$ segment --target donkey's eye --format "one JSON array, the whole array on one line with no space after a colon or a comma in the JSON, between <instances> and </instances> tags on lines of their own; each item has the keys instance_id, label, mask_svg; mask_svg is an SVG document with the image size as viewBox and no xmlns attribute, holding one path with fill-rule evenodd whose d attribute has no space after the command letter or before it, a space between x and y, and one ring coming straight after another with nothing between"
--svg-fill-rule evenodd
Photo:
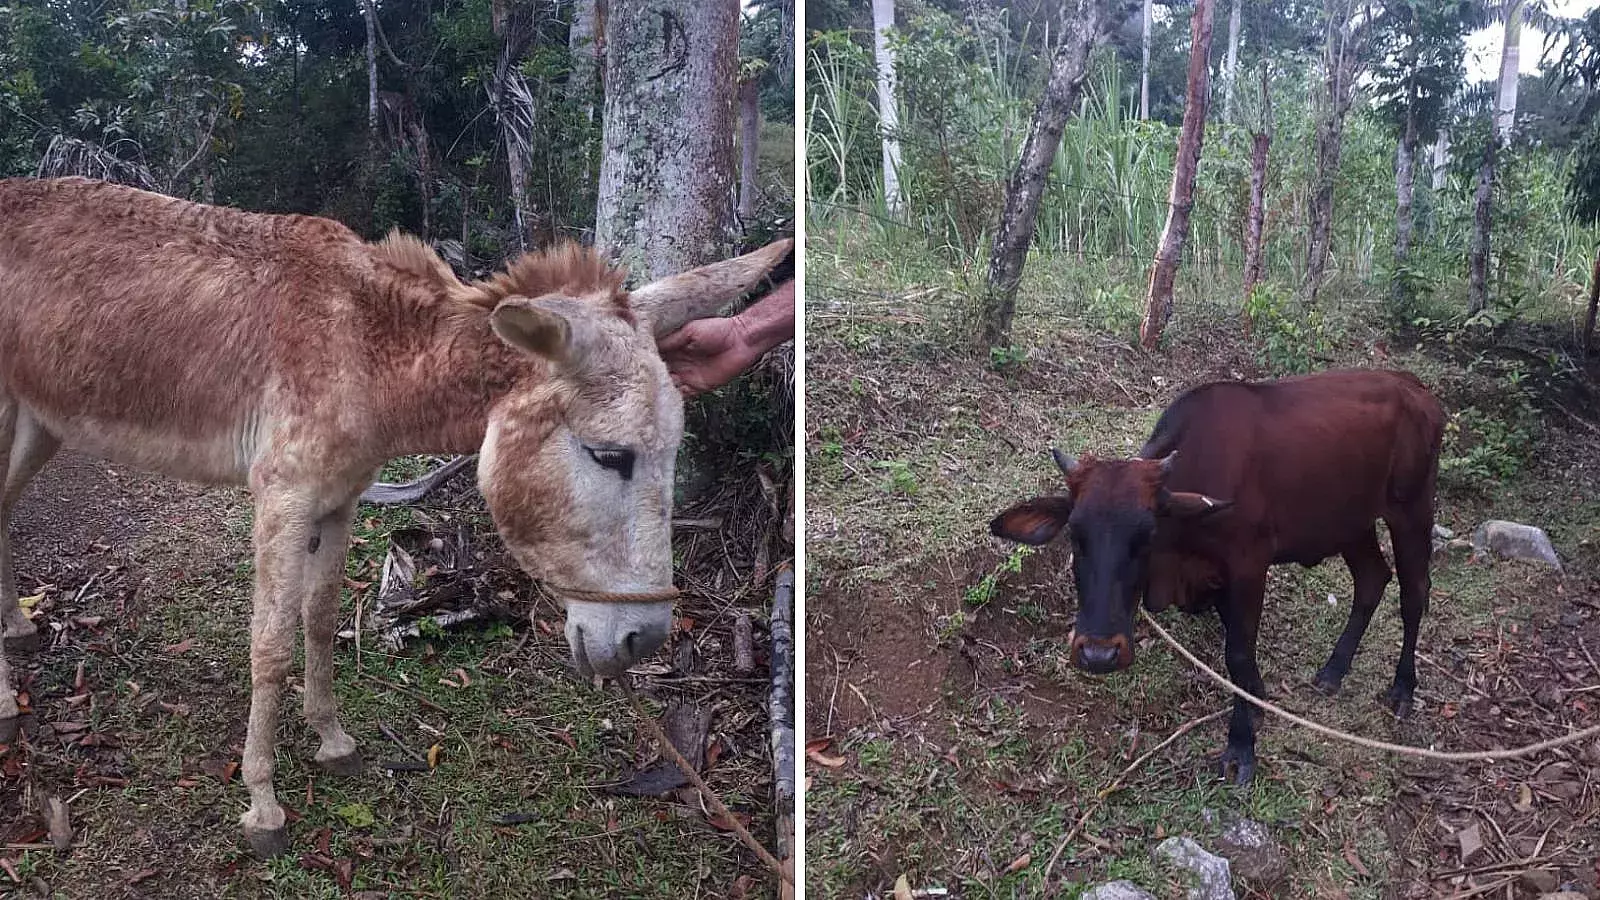
<instances>
[{"instance_id":1,"label":"donkey's eye","mask_svg":"<svg viewBox=\"0 0 1600 900\"><path fill-rule=\"evenodd\" d=\"M621 448L603 448L585 447L586 451L595 462L602 467L617 472L623 479L628 480L632 477L635 461L635 454L632 450Z\"/></svg>"}]
</instances>

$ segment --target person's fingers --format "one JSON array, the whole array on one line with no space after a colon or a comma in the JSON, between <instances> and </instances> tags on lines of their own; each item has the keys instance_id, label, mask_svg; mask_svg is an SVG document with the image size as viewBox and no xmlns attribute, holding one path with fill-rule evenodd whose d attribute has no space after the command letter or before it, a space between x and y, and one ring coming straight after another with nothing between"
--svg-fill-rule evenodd
<instances>
[{"instance_id":1,"label":"person's fingers","mask_svg":"<svg viewBox=\"0 0 1600 900\"><path fill-rule=\"evenodd\" d=\"M681 329L665 336L657 341L658 352L664 354L687 349L694 339L694 335L686 329Z\"/></svg>"}]
</instances>

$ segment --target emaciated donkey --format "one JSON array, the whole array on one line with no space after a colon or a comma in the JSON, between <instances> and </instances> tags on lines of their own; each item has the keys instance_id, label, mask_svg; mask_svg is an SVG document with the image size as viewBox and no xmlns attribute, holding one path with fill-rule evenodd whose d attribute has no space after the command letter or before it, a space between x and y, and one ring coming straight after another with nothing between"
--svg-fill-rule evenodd
<instances>
[{"instance_id":1,"label":"emaciated donkey","mask_svg":"<svg viewBox=\"0 0 1600 900\"><path fill-rule=\"evenodd\" d=\"M398 235L370 245L341 224L317 217L247 214L86 179L0 180L0 470L7 474L0 502L0 622L12 648L32 642L36 628L19 609L6 527L13 504L28 481L62 443L117 462L188 480L248 486L253 495L256 568L251 629L251 704L242 770L251 803L241 822L252 850L266 856L287 848L285 816L272 787L275 729L298 621L303 619L306 647L304 713L321 740L315 761L336 774L361 770L356 744L340 724L331 686L340 583L356 499L385 459L409 453L480 453L479 482L503 540L520 565L566 602L566 637L579 670L614 675L658 648L668 636L673 603L670 532L674 463L682 432L682 402L657 354L655 339L743 294L790 251L790 240L626 292L623 274L592 252L572 246L522 257L488 280L466 285L422 242ZM0 652L0 732L16 729L18 709L9 670Z\"/></svg>"}]
</instances>

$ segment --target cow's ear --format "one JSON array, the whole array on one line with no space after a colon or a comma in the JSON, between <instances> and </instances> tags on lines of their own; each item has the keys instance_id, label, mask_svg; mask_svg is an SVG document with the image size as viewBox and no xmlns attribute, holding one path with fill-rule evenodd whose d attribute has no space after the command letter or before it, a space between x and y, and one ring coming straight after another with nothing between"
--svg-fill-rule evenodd
<instances>
[{"instance_id":1,"label":"cow's ear","mask_svg":"<svg viewBox=\"0 0 1600 900\"><path fill-rule=\"evenodd\" d=\"M1029 545L1043 545L1053 539L1065 525L1074 504L1069 496L1046 496L1034 498L1016 505L997 516L990 524L990 531L993 535Z\"/></svg>"},{"instance_id":2,"label":"cow's ear","mask_svg":"<svg viewBox=\"0 0 1600 900\"><path fill-rule=\"evenodd\" d=\"M1167 492L1163 498L1160 509L1161 515L1182 519L1194 519L1203 518L1226 510L1233 505L1233 501L1218 500L1203 494L1190 492Z\"/></svg>"}]
</instances>

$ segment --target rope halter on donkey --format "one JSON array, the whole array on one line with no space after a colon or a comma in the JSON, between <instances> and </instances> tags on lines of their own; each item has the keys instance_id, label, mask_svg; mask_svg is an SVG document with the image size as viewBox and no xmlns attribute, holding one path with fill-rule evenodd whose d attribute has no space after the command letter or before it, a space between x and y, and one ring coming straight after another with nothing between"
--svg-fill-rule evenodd
<instances>
[{"instance_id":1,"label":"rope halter on donkey","mask_svg":"<svg viewBox=\"0 0 1600 900\"><path fill-rule=\"evenodd\" d=\"M639 604L675 601L681 592L675 587L642 592L614 592L585 590L555 586L544 582L543 587L550 593L569 599L592 603Z\"/></svg>"}]
</instances>

